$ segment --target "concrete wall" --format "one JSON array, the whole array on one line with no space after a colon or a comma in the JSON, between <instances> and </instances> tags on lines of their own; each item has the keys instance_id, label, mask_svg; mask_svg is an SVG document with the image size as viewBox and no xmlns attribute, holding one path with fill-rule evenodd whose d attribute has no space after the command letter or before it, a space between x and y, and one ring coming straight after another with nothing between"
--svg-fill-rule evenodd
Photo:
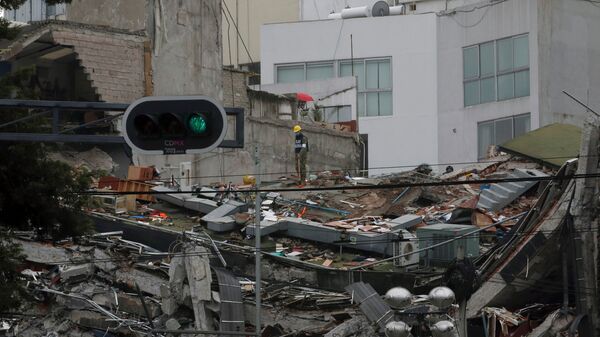
<instances>
[{"instance_id":1,"label":"concrete wall","mask_svg":"<svg viewBox=\"0 0 600 337\"><path fill-rule=\"evenodd\" d=\"M72 3L66 5L66 13L67 20L89 24L98 25L103 25L133 31L145 30L147 18L149 14L147 8L149 0L72 0Z\"/></svg>"},{"instance_id":2,"label":"concrete wall","mask_svg":"<svg viewBox=\"0 0 600 337\"><path fill-rule=\"evenodd\" d=\"M247 117L245 127L245 149L220 149L192 158L188 156L177 156L177 160L186 159L193 162L194 183L226 182L242 183L242 176L256 173L254 163L254 150L255 144L259 144L261 163L261 173L266 175L262 176L263 181L274 180L282 176L295 174L294 153L293 144L294 136L291 130L295 122L251 117ZM302 124L303 129L309 140L309 150L308 161L309 171L317 171L333 169L347 169L351 170L359 168L359 147L355 140L355 134L343 132ZM173 163L172 156L166 155L140 161L139 164L155 164L162 173L162 178L168 178L172 174L177 177L179 167Z\"/></svg>"},{"instance_id":3,"label":"concrete wall","mask_svg":"<svg viewBox=\"0 0 600 337\"><path fill-rule=\"evenodd\" d=\"M154 42L153 67L154 95L203 95L210 96L220 101L222 100L222 88L221 37L219 33L221 22L221 0L185 0L183 1L155 1L154 6L150 6L152 12L158 11L158 21L153 21L150 26L149 33Z\"/></svg>"},{"instance_id":4,"label":"concrete wall","mask_svg":"<svg viewBox=\"0 0 600 337\"><path fill-rule=\"evenodd\" d=\"M223 46L223 65L236 65L260 62L260 26L267 23L297 21L299 17L299 9L298 0L223 0L222 26ZM244 47L244 42L250 54L250 58ZM236 25L239 30L239 35L236 29Z\"/></svg>"},{"instance_id":5,"label":"concrete wall","mask_svg":"<svg viewBox=\"0 0 600 337\"><path fill-rule=\"evenodd\" d=\"M439 133L439 163L477 162L477 123L484 121L531 112L531 130L539 127L538 105L539 75L540 71L536 57L538 48L537 37L537 9L536 0L511 0L467 13L462 12L451 16L439 16L437 29L438 33L438 75L437 92L439 107L438 129ZM463 90L463 55L462 48L467 46L512 36L529 32L530 96L464 107Z\"/></svg>"},{"instance_id":6,"label":"concrete wall","mask_svg":"<svg viewBox=\"0 0 600 337\"><path fill-rule=\"evenodd\" d=\"M538 7L537 18L539 25L539 48L540 86L539 90L540 98L540 125L546 125L554 122L574 124L582 127L587 113L584 108L561 92L565 90L598 112L600 108L600 9L600 5L584 1L556 0L537 0Z\"/></svg>"},{"instance_id":7,"label":"concrete wall","mask_svg":"<svg viewBox=\"0 0 600 337\"><path fill-rule=\"evenodd\" d=\"M382 117L361 117L359 121L359 131L369 135L369 174L376 174L397 171L401 168L390 168L382 169L381 167L416 165L424 162L437 163L437 97L436 93L437 69L436 44L437 38L435 14L430 15L398 16L341 20L332 20L264 25L262 31L262 40L261 79L263 84L275 83L275 65L281 63L350 59L350 34L353 35L354 58L385 57L392 57L393 97L393 115ZM292 44L288 41L298 41Z\"/></svg>"}]
</instances>

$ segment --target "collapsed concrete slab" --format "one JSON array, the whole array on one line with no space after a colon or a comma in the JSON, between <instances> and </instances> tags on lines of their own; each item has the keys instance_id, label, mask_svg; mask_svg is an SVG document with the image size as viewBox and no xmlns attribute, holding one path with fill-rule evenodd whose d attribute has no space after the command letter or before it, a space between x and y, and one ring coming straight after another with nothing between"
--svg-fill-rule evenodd
<instances>
[{"instance_id":1,"label":"collapsed concrete slab","mask_svg":"<svg viewBox=\"0 0 600 337\"><path fill-rule=\"evenodd\" d=\"M139 297L121 293L101 293L93 296L92 300L98 304L107 308L118 308L118 310L132 314L147 317L146 312L144 309L141 299ZM151 319L159 316L162 313L159 305L151 301L146 300L146 306Z\"/></svg>"},{"instance_id":2,"label":"collapsed concrete slab","mask_svg":"<svg viewBox=\"0 0 600 337\"><path fill-rule=\"evenodd\" d=\"M20 244L27 261L48 265L55 265L64 264L70 260L70 255L63 248L51 246L52 245L35 242L20 240L13 240L17 243Z\"/></svg>"},{"instance_id":3,"label":"collapsed concrete slab","mask_svg":"<svg viewBox=\"0 0 600 337\"><path fill-rule=\"evenodd\" d=\"M119 323L114 320L108 320L106 316L100 313L86 310L72 310L66 318L70 320L74 323L84 327L102 330L113 329L118 327Z\"/></svg>"},{"instance_id":4,"label":"collapsed concrete slab","mask_svg":"<svg viewBox=\"0 0 600 337\"><path fill-rule=\"evenodd\" d=\"M177 190L168 187L162 186L157 186L152 188L153 191L162 192L167 192L163 194L157 194L156 197L159 200L165 201L172 204L202 213L207 214L211 212L219 207L218 203L212 200L193 196L191 193L167 193L170 192L177 192Z\"/></svg>"},{"instance_id":5,"label":"collapsed concrete slab","mask_svg":"<svg viewBox=\"0 0 600 337\"><path fill-rule=\"evenodd\" d=\"M316 242L326 243L330 244L334 243L343 246L359 250L384 254L389 256L393 255L394 247L394 241L401 239L400 235L413 236L402 228L408 226L413 226L421 222L421 217L417 216L408 216L403 219L399 219L395 222L391 222L390 232L384 233L353 231L342 231L332 227L326 226L320 223L300 218L285 217L277 221L273 221L265 220L261 221L261 236L265 236L280 231L284 232L288 236ZM249 224L246 228L246 234L251 235L255 235L255 224Z\"/></svg>"},{"instance_id":6,"label":"collapsed concrete slab","mask_svg":"<svg viewBox=\"0 0 600 337\"><path fill-rule=\"evenodd\" d=\"M211 286L212 280L208 256L208 250L204 247L194 245L185 246L185 266L193 306L196 328L202 330L210 330L213 328L209 325L209 321L205 307L205 303L212 300Z\"/></svg>"},{"instance_id":7,"label":"collapsed concrete slab","mask_svg":"<svg viewBox=\"0 0 600 337\"><path fill-rule=\"evenodd\" d=\"M164 279L153 274L136 269L132 269L128 270L117 270L115 274L115 278L117 282L127 285L130 289L135 289L136 282L139 286L141 291L152 295L159 298L161 297L160 285L164 283Z\"/></svg>"}]
</instances>

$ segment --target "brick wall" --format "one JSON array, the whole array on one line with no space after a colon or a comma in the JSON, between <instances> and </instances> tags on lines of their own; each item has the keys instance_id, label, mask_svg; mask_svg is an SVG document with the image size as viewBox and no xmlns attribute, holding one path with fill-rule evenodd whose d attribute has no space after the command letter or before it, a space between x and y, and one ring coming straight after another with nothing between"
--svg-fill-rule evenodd
<instances>
[{"instance_id":1,"label":"brick wall","mask_svg":"<svg viewBox=\"0 0 600 337\"><path fill-rule=\"evenodd\" d=\"M144 49L143 42L145 38L141 36L110 32L100 32L87 29L75 29L68 27L61 27L52 30L52 39L59 44L72 46L80 63L101 101L127 103L144 96Z\"/></svg>"},{"instance_id":2,"label":"brick wall","mask_svg":"<svg viewBox=\"0 0 600 337\"><path fill-rule=\"evenodd\" d=\"M224 69L223 72L223 103L225 107L240 107L244 108L246 114L249 114L250 110L250 101L248 95L246 81L247 81L248 73L234 70Z\"/></svg>"}]
</instances>

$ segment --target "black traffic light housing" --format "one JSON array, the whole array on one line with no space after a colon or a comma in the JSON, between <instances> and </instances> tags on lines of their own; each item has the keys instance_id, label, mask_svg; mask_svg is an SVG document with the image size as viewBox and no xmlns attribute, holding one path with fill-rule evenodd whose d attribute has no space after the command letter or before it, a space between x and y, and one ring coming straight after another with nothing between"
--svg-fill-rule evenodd
<instances>
[{"instance_id":1,"label":"black traffic light housing","mask_svg":"<svg viewBox=\"0 0 600 337\"><path fill-rule=\"evenodd\" d=\"M227 127L227 120L224 108L209 97L201 96L171 96L157 97L144 97L132 103L125 112L123 119L124 138L133 151L144 154L196 154L208 152L219 146L224 139Z\"/></svg>"}]
</instances>

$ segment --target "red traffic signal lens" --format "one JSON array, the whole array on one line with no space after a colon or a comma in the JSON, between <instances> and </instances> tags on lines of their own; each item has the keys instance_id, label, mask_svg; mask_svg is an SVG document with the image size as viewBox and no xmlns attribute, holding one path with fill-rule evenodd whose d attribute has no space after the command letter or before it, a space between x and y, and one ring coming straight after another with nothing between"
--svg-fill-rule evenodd
<instances>
[{"instance_id":1,"label":"red traffic signal lens","mask_svg":"<svg viewBox=\"0 0 600 337\"><path fill-rule=\"evenodd\" d=\"M147 139L155 139L160 137L160 129L155 119L147 114L142 114L135 117L134 122L134 127L139 137Z\"/></svg>"}]
</instances>

